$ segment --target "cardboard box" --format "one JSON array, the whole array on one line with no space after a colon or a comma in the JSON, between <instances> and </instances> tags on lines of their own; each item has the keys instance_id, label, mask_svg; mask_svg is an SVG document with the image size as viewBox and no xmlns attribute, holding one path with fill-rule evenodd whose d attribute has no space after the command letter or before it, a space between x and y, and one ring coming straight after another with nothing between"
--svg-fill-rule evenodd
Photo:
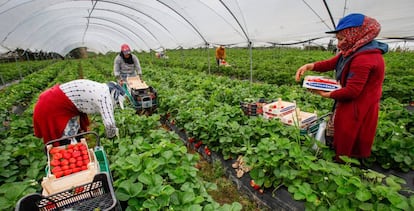
<instances>
[{"instance_id":1,"label":"cardboard box","mask_svg":"<svg viewBox=\"0 0 414 211\"><path fill-rule=\"evenodd\" d=\"M149 86L143 81L138 77L128 77L127 80L128 87L131 89L147 89Z\"/></svg>"},{"instance_id":2,"label":"cardboard box","mask_svg":"<svg viewBox=\"0 0 414 211\"><path fill-rule=\"evenodd\" d=\"M263 117L266 119L278 118L282 117L291 113L295 110L296 106L296 104L292 102L282 101L280 97L278 100L278 101L264 105L263 108Z\"/></svg>"},{"instance_id":3,"label":"cardboard box","mask_svg":"<svg viewBox=\"0 0 414 211\"><path fill-rule=\"evenodd\" d=\"M281 118L281 122L285 124L293 126L297 126L300 128L307 128L307 127L318 119L316 113L304 112L298 108L295 110L296 111L282 117Z\"/></svg>"},{"instance_id":4,"label":"cardboard box","mask_svg":"<svg viewBox=\"0 0 414 211\"><path fill-rule=\"evenodd\" d=\"M312 89L327 91L333 91L341 88L341 86L336 80L332 79L322 76L306 76L303 82L303 87L307 88Z\"/></svg>"}]
</instances>

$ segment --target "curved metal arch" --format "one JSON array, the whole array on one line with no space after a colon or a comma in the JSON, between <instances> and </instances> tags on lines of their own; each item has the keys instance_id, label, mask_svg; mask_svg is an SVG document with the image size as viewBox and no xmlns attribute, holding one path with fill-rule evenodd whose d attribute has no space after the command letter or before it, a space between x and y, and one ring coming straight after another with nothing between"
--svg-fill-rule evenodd
<instances>
[{"instance_id":1,"label":"curved metal arch","mask_svg":"<svg viewBox=\"0 0 414 211\"><path fill-rule=\"evenodd\" d=\"M234 19L239 26L245 36L247 40L247 41L249 44L249 46L251 42L249 37L247 33L240 23L236 16L234 14L226 4L221 0L219 0L221 3L226 9L229 13Z\"/></svg>"},{"instance_id":2,"label":"curved metal arch","mask_svg":"<svg viewBox=\"0 0 414 211\"><path fill-rule=\"evenodd\" d=\"M148 14L134 8L129 7L122 4L118 4L116 5L122 6L135 11L141 14L155 22L159 25L172 36L172 34L170 30L164 26L165 25L161 23L157 20ZM116 13L121 14L129 18L135 22L137 22L130 17L116 11ZM96 10L106 10L108 9L103 9L99 8ZM114 10L110 10L108 11L115 12ZM109 2L107 3L112 3L116 4L113 2Z\"/></svg>"},{"instance_id":3,"label":"curved metal arch","mask_svg":"<svg viewBox=\"0 0 414 211\"><path fill-rule=\"evenodd\" d=\"M23 43L26 43L28 39L34 37L32 36L38 34L38 31L45 30L48 25L53 24L56 22L60 22L65 19L70 18L77 17L79 16L74 16L70 15L68 16L60 16L59 18L51 19L45 19L48 21L42 22L44 23L40 25L39 23L38 27L39 25L41 26L37 28L29 33L29 35L24 38ZM18 32L18 29L15 29L14 32ZM24 27L24 23L23 25L22 23L21 27ZM25 23L25 24L29 24L30 26L30 23Z\"/></svg>"},{"instance_id":4,"label":"curved metal arch","mask_svg":"<svg viewBox=\"0 0 414 211\"><path fill-rule=\"evenodd\" d=\"M165 30L166 30L175 43L178 43L173 33L160 22L152 17L148 14L133 7L117 2L107 1L103 0L102 2L110 4L114 4L123 7L130 9L144 15L145 16L152 20L160 26ZM27 18L19 23L13 30L9 31L7 35L4 38L1 43L3 43L7 40L9 36L17 30L19 26L32 19L32 17L38 16L43 10L47 8L48 7L43 7L45 8L40 8L37 12L31 15ZM205 41L204 37L202 37L200 31L196 30L194 26L184 18L186 21L191 27L194 30L199 34L204 41ZM54 1L55 4L52 3L52 5L56 5L62 2L56 2ZM26 4L30 2L33 2L34 0L31 1L23 3ZM15 6L17 7L22 5L24 4L19 4L21 5ZM152 33L147 29L150 34ZM180 17L183 18L183 16ZM79 0L82 1L84 0Z\"/></svg>"},{"instance_id":5,"label":"curved metal arch","mask_svg":"<svg viewBox=\"0 0 414 211\"><path fill-rule=\"evenodd\" d=\"M20 26L23 26L26 24L29 24L27 23L33 19L31 18L25 21L24 22L24 23L19 25L19 27L14 28L9 34L10 35L15 32L18 31ZM51 20L53 21L48 21L52 19L45 19L48 20L45 24L42 24L42 26L49 24L56 21L56 19ZM41 11L39 11L36 16L45 15L48 13L43 13L43 15ZM42 28L43 27L40 27L30 33L30 34L37 33L35 32ZM137 34L136 33L131 31L131 33L135 34L138 37L144 42L142 38ZM113 23L122 27L123 27L122 24L117 23L115 22L111 22ZM50 10L52 11L65 10L65 8L60 8L57 10ZM74 16L63 16L61 17L65 18L69 17L71 18ZM153 36L155 35L149 31L147 32ZM154 37L154 39L158 41L160 43L158 39ZM61 21L63 19L58 19L58 21ZM132 20L131 18L125 15L124 15ZM28 36L24 39L27 40ZM119 14L122 14L118 12L116 12ZM105 21L109 21L108 19ZM137 23L136 21L133 22ZM166 28L164 27L163 27L164 29ZM83 7L85 6L80 6ZM116 11L111 11L114 12ZM130 31L129 28L128 30ZM148 46L147 43L146 45ZM87 8L86 6L85 8ZM147 28L146 30L148 30ZM161 44L160 45L161 47Z\"/></svg>"},{"instance_id":6,"label":"curved metal arch","mask_svg":"<svg viewBox=\"0 0 414 211\"><path fill-rule=\"evenodd\" d=\"M304 3L319 19L329 30L330 28L325 22L321 16L304 0L301 1L304 2ZM333 17L330 10L328 5L325 0L323 0L324 5L327 10L328 14L330 18L334 28L335 28L335 20L334 22Z\"/></svg>"},{"instance_id":7,"label":"curved metal arch","mask_svg":"<svg viewBox=\"0 0 414 211\"><path fill-rule=\"evenodd\" d=\"M29 33L29 35L25 37L22 43L29 43L31 42L30 38L36 37L42 30L48 31L49 25L59 25L58 23L63 21L63 23L65 19L71 19L72 24L73 26L73 20L75 20L74 15L77 19L79 17L77 14L73 15L72 13L71 15L65 16L61 16L57 18L51 19L46 19L47 21L40 25L41 26L37 28ZM85 23L82 18L79 18L79 25L84 26L84 22ZM46 37L46 40L42 39L43 40L39 40L43 43L45 43L49 37ZM24 23L30 25L30 22ZM15 32L18 32L18 29L16 29ZM24 25L20 26L23 27L24 27ZM43 14L46 15L48 14ZM41 16L36 16L39 17Z\"/></svg>"},{"instance_id":8,"label":"curved metal arch","mask_svg":"<svg viewBox=\"0 0 414 211\"><path fill-rule=\"evenodd\" d=\"M10 31L7 34L3 39L1 42L1 44L5 42L10 35L11 34L15 31L18 26L25 23L27 21L31 19L31 17L37 16L36 15L37 12L33 12L35 13L32 13L24 20L20 22ZM34 2L37 0L30 0L23 2L16 5L12 7L7 10L0 12L0 15L7 12L11 10L19 7L23 5L29 4ZM50 5L55 5L61 3L60 1L51 1L54 2L46 5L48 6L44 7L40 7L38 11L44 10L43 9L52 6Z\"/></svg>"},{"instance_id":9,"label":"curved metal arch","mask_svg":"<svg viewBox=\"0 0 414 211\"><path fill-rule=\"evenodd\" d=\"M200 32L189 20L179 13L173 8L167 4L161 1L162 0L158 0L156 1L165 6L178 15L193 28L204 42L206 44L208 44L207 40L204 37Z\"/></svg>"},{"instance_id":10,"label":"curved metal arch","mask_svg":"<svg viewBox=\"0 0 414 211\"><path fill-rule=\"evenodd\" d=\"M91 43L96 42L102 43L103 44L114 43L113 45L111 44L111 46L118 45L119 40L115 39L113 35L98 33L100 32L93 31L95 32L91 32L86 35L85 39L91 39L92 41L93 42L88 41L86 44L81 42L80 38L79 40L75 40L66 43L68 44L61 47L60 50L57 50L58 53L62 55L63 54L64 54L61 49L65 49L67 49L69 45L74 47L68 51L78 47L83 47L91 45ZM99 35L100 39L91 38L89 37L95 35L95 34ZM54 43L58 43L61 41L57 39L56 39L51 41ZM79 30L77 34L82 35L82 30ZM91 24L92 28L93 27L97 24ZM59 39L66 39L66 37L62 37ZM79 43L77 45L73 44L75 43ZM120 36L125 36L121 34L120 34ZM58 48L54 47L54 49L58 49ZM69 41L71 40L67 40L65 41ZM101 27L100 25L97 26Z\"/></svg>"},{"instance_id":11,"label":"curved metal arch","mask_svg":"<svg viewBox=\"0 0 414 211\"><path fill-rule=\"evenodd\" d=\"M151 15L137 9L128 5L125 5L118 2L114 2L105 0L100 0L100 2L105 2L111 4L115 4L135 11L139 13L144 15L160 25L163 28L167 31L172 35L172 33L160 22L152 17ZM174 10L169 7L167 7L183 19L201 38L204 42L205 40L205 39L201 34L194 26L194 25L181 15ZM159 2L159 0L156 1Z\"/></svg>"},{"instance_id":12,"label":"curved metal arch","mask_svg":"<svg viewBox=\"0 0 414 211\"><path fill-rule=\"evenodd\" d=\"M240 33L236 28L235 26L234 28L233 24L230 24L220 13L216 12L217 11L213 9L208 5L203 2L202 2L199 0L198 1L206 7L210 9L213 12L225 22L233 28L235 32L236 31L239 34L243 36L244 35Z\"/></svg>"},{"instance_id":13,"label":"curved metal arch","mask_svg":"<svg viewBox=\"0 0 414 211\"><path fill-rule=\"evenodd\" d=\"M54 33L49 35L49 36L45 38L43 42L40 43L38 42L40 46L50 46L46 43L48 42L52 42L50 41L57 40L52 38L57 37L56 35L61 33L69 28L77 27L80 24L69 24L71 25L66 25L61 29L59 31L55 31ZM93 25L98 25L109 29L112 31L116 32L118 31L114 28L110 26L103 24L90 24ZM123 34L119 34L123 36L124 36L133 43L133 39L127 35ZM79 29L78 31L82 30L83 29ZM82 23L81 26L84 26ZM104 33L103 35L105 35Z\"/></svg>"},{"instance_id":14,"label":"curved metal arch","mask_svg":"<svg viewBox=\"0 0 414 211\"><path fill-rule=\"evenodd\" d=\"M94 19L107 21L116 25L130 32L137 37L149 48L150 48L150 47L141 36L134 32L130 29L129 28L122 25L114 21L106 19L106 18L97 17L93 16L88 17L91 19ZM99 25L101 24L95 23L93 24ZM158 41L158 40L154 38L154 39Z\"/></svg>"},{"instance_id":15,"label":"curved metal arch","mask_svg":"<svg viewBox=\"0 0 414 211\"><path fill-rule=\"evenodd\" d=\"M57 49L59 54L65 56L67 53L76 48L83 47L87 47L94 46L94 43L98 43L96 45L108 46L108 43L116 43L116 39L115 41L112 36L108 35L100 36L102 39L97 40L95 39L91 40L93 41L88 41L87 44L82 44L82 41L68 42L69 44L59 49ZM87 40L89 35L93 35L96 33L94 32L88 34L86 37ZM79 35L80 34L83 32L79 31ZM100 49L95 47L94 47L94 49ZM108 49L112 49L111 47Z\"/></svg>"},{"instance_id":16,"label":"curved metal arch","mask_svg":"<svg viewBox=\"0 0 414 211\"><path fill-rule=\"evenodd\" d=\"M131 17L120 12L113 10L97 8L97 9L94 10L103 11L107 11L115 13L123 16L129 19L139 25L143 28L156 40L161 44L161 43L157 37L152 31L142 24ZM176 42L176 40L172 33L166 28L156 20L154 18L150 17L145 14L141 13L144 15L154 21L162 27L160 28L162 28L167 31L169 36L172 40Z\"/></svg>"},{"instance_id":17,"label":"curved metal arch","mask_svg":"<svg viewBox=\"0 0 414 211\"><path fill-rule=\"evenodd\" d=\"M22 5L28 4L29 3L33 1L36 1L34 0L29 0L31 1L20 2L7 10L1 11L0 10L0 15L2 15L4 13L8 12L8 11L21 6ZM9 2L6 2L1 5L0 6L0 7L8 3Z\"/></svg>"},{"instance_id":18,"label":"curved metal arch","mask_svg":"<svg viewBox=\"0 0 414 211\"><path fill-rule=\"evenodd\" d=\"M34 35L32 34L36 34L36 32L42 29L45 25L52 24L55 22L59 22L63 20L61 19L73 18L73 16L69 15L71 16L64 16L58 19L47 19L48 21L43 24L42 25L42 26L31 32L29 36L24 39L24 42L28 42L26 40L31 37ZM108 21L123 28L124 28L129 31L136 36L145 43L144 39L136 33L132 31L128 28L114 21L108 20L110 19L106 19L100 18L103 20ZM146 43L147 47L149 47L148 43L147 45ZM153 38L156 40L157 40L155 37ZM18 29L14 30L17 31L17 30ZM54 11L56 11L55 9ZM99 19L98 17L97 19Z\"/></svg>"},{"instance_id":19,"label":"curved metal arch","mask_svg":"<svg viewBox=\"0 0 414 211\"><path fill-rule=\"evenodd\" d=\"M92 5L92 9L90 10L87 18L87 22L86 27L84 33L82 37L82 42L84 42L84 38L88 30L89 26L89 21L90 17L96 6L98 1L93 2L93 0L91 0Z\"/></svg>"}]
</instances>

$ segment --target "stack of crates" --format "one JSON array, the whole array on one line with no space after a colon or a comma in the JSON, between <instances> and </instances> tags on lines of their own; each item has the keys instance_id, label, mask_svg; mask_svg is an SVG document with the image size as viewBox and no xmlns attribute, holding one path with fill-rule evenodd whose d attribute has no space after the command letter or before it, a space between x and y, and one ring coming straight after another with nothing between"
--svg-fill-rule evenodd
<instances>
[{"instance_id":1,"label":"stack of crates","mask_svg":"<svg viewBox=\"0 0 414 211\"><path fill-rule=\"evenodd\" d=\"M153 87L149 86L143 81L137 77L128 77L127 80L128 88L127 88L129 95L131 101L137 111L137 112L146 111L150 112L150 113L154 112L157 108L157 92Z\"/></svg>"},{"instance_id":2,"label":"stack of crates","mask_svg":"<svg viewBox=\"0 0 414 211\"><path fill-rule=\"evenodd\" d=\"M258 101L254 102L240 102L240 106L245 115L250 116L259 116L263 115L263 106L267 104L266 103L265 99L261 98Z\"/></svg>"},{"instance_id":3,"label":"stack of crates","mask_svg":"<svg viewBox=\"0 0 414 211\"><path fill-rule=\"evenodd\" d=\"M245 115L250 116L258 116L263 114L263 107L264 103L255 102L251 103L244 102L240 102L240 104L241 108Z\"/></svg>"},{"instance_id":4,"label":"stack of crates","mask_svg":"<svg viewBox=\"0 0 414 211\"><path fill-rule=\"evenodd\" d=\"M301 109L297 108L296 107L295 111L287 115L283 116L280 118L282 123L293 126L297 126L300 130L300 133L303 135L310 134L314 134L318 129L319 125L318 118L316 113L304 112L299 110Z\"/></svg>"},{"instance_id":5,"label":"stack of crates","mask_svg":"<svg viewBox=\"0 0 414 211\"><path fill-rule=\"evenodd\" d=\"M263 108L263 116L265 119L269 119L280 118L291 113L295 110L296 106L296 103L292 102L282 101L282 99L281 98L277 98L279 99L275 102L270 103L265 105Z\"/></svg>"},{"instance_id":6,"label":"stack of crates","mask_svg":"<svg viewBox=\"0 0 414 211\"><path fill-rule=\"evenodd\" d=\"M296 106L296 102L292 102L284 101L283 102L281 98L277 98L279 99L275 102L270 103L263 106L263 117L266 119L279 119L283 123L290 126L295 126L299 128L301 136L306 134L311 135L316 133L319 127L319 123L318 118L316 113L312 113L300 111L300 109Z\"/></svg>"}]
</instances>

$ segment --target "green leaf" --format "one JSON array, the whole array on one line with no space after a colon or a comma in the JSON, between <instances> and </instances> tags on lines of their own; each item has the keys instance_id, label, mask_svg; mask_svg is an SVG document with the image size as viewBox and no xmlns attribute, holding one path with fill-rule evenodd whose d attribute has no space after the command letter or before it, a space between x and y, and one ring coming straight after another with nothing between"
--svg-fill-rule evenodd
<instances>
[{"instance_id":1,"label":"green leaf","mask_svg":"<svg viewBox=\"0 0 414 211\"><path fill-rule=\"evenodd\" d=\"M13 203L14 201L9 200L4 197L0 197L0 210L13 210L12 208L16 205Z\"/></svg>"},{"instance_id":2,"label":"green leaf","mask_svg":"<svg viewBox=\"0 0 414 211\"><path fill-rule=\"evenodd\" d=\"M318 199L317 195L312 193L313 194L307 195L306 200L306 201L310 202L314 202Z\"/></svg>"},{"instance_id":3,"label":"green leaf","mask_svg":"<svg viewBox=\"0 0 414 211\"><path fill-rule=\"evenodd\" d=\"M351 187L351 186L345 185L347 186L339 186L337 189L337 193L342 194L340 195L345 195L352 194L354 191L356 189Z\"/></svg>"},{"instance_id":4,"label":"green leaf","mask_svg":"<svg viewBox=\"0 0 414 211\"><path fill-rule=\"evenodd\" d=\"M151 185L152 183L152 179L151 175L150 175L146 173L143 173L139 175L138 178L139 181L147 185Z\"/></svg>"},{"instance_id":5,"label":"green leaf","mask_svg":"<svg viewBox=\"0 0 414 211\"><path fill-rule=\"evenodd\" d=\"M155 210L153 211L159 210L160 207L159 206L157 202L153 199L148 199L144 201L143 206L144 208L148 208L150 210Z\"/></svg>"},{"instance_id":6,"label":"green leaf","mask_svg":"<svg viewBox=\"0 0 414 211\"><path fill-rule=\"evenodd\" d=\"M168 196L172 194L172 193L176 191L171 185L166 185L164 186L163 186L161 191L162 193L163 194L168 195Z\"/></svg>"},{"instance_id":7,"label":"green leaf","mask_svg":"<svg viewBox=\"0 0 414 211\"><path fill-rule=\"evenodd\" d=\"M170 199L170 195L161 195L157 197L156 196L155 200L160 207L167 207L169 205Z\"/></svg>"},{"instance_id":8,"label":"green leaf","mask_svg":"<svg viewBox=\"0 0 414 211\"><path fill-rule=\"evenodd\" d=\"M408 166L412 166L413 162L413 161L412 157L406 156L404 158L404 163Z\"/></svg>"},{"instance_id":9,"label":"green leaf","mask_svg":"<svg viewBox=\"0 0 414 211\"><path fill-rule=\"evenodd\" d=\"M224 204L220 209L220 211L222 210L223 211L239 211L243 209L241 208L243 208L241 204L237 202L233 202L232 204Z\"/></svg>"},{"instance_id":10,"label":"green leaf","mask_svg":"<svg viewBox=\"0 0 414 211\"><path fill-rule=\"evenodd\" d=\"M392 192L387 195L387 199L391 202L391 204L400 209L404 210L408 210L409 206L407 201L405 197L397 193L393 192Z\"/></svg>"},{"instance_id":11,"label":"green leaf","mask_svg":"<svg viewBox=\"0 0 414 211\"><path fill-rule=\"evenodd\" d=\"M356 193L356 198L361 201L364 202L369 200L370 198L371 200L372 195L370 191L366 189L359 189L361 190L357 190Z\"/></svg>"},{"instance_id":12,"label":"green leaf","mask_svg":"<svg viewBox=\"0 0 414 211\"><path fill-rule=\"evenodd\" d=\"M358 208L362 210L368 210L366 211L374 210L373 207L374 206L370 203L363 203L359 205Z\"/></svg>"},{"instance_id":13,"label":"green leaf","mask_svg":"<svg viewBox=\"0 0 414 211\"><path fill-rule=\"evenodd\" d=\"M115 191L116 198L121 201L128 201L130 199L130 195L126 190L122 189L119 189Z\"/></svg>"},{"instance_id":14,"label":"green leaf","mask_svg":"<svg viewBox=\"0 0 414 211\"><path fill-rule=\"evenodd\" d=\"M128 200L128 205L130 206L126 209L129 210L127 209L132 210L140 210L140 208L143 208L143 201L139 200L136 198L132 198Z\"/></svg>"},{"instance_id":15,"label":"green leaf","mask_svg":"<svg viewBox=\"0 0 414 211\"><path fill-rule=\"evenodd\" d=\"M161 153L162 157L164 157L167 161L171 159L173 156L173 152L170 150L166 150L168 151L165 151Z\"/></svg>"},{"instance_id":16,"label":"green leaf","mask_svg":"<svg viewBox=\"0 0 414 211\"><path fill-rule=\"evenodd\" d=\"M387 177L385 180L387 185L388 185L394 190L399 190L401 189L401 185L396 182L395 179L397 177ZM405 185L405 181L403 179L403 181Z\"/></svg>"},{"instance_id":17,"label":"green leaf","mask_svg":"<svg viewBox=\"0 0 414 211\"><path fill-rule=\"evenodd\" d=\"M298 187L300 188L298 188L300 192L301 192L307 196L311 194L312 194L313 191L312 190L311 186L307 183L303 183Z\"/></svg>"},{"instance_id":18,"label":"green leaf","mask_svg":"<svg viewBox=\"0 0 414 211\"><path fill-rule=\"evenodd\" d=\"M195 196L193 192L184 192L180 194L181 196L181 200L182 204L188 204L192 202L194 200Z\"/></svg>"},{"instance_id":19,"label":"green leaf","mask_svg":"<svg viewBox=\"0 0 414 211\"><path fill-rule=\"evenodd\" d=\"M360 163L357 159L351 158L347 156L339 156L340 159L347 163L351 163L356 165L360 165Z\"/></svg>"},{"instance_id":20,"label":"green leaf","mask_svg":"<svg viewBox=\"0 0 414 211\"><path fill-rule=\"evenodd\" d=\"M301 192L295 192L294 195L294 199L297 200L302 200L306 198L306 195Z\"/></svg>"},{"instance_id":21,"label":"green leaf","mask_svg":"<svg viewBox=\"0 0 414 211\"><path fill-rule=\"evenodd\" d=\"M3 190L5 194L5 198L11 201L16 201L20 198L22 194L28 186L28 185L23 182L14 182L16 183L11 183L5 184L1 186L2 192Z\"/></svg>"},{"instance_id":22,"label":"green leaf","mask_svg":"<svg viewBox=\"0 0 414 211\"><path fill-rule=\"evenodd\" d=\"M133 183L131 187L129 188L129 192L131 196L131 197L135 197L139 195L143 189L143 187L142 183L138 183L140 182L136 183Z\"/></svg>"}]
</instances>

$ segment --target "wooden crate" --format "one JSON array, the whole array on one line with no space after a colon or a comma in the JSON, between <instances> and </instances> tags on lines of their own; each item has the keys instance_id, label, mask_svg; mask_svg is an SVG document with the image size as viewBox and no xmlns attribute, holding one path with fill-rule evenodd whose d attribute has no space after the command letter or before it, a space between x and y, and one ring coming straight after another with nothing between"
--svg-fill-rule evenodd
<instances>
[{"instance_id":1,"label":"wooden crate","mask_svg":"<svg viewBox=\"0 0 414 211\"><path fill-rule=\"evenodd\" d=\"M138 77L128 77L127 80L128 87L131 89L146 89L150 87L144 82L146 81L140 81L142 80Z\"/></svg>"}]
</instances>

